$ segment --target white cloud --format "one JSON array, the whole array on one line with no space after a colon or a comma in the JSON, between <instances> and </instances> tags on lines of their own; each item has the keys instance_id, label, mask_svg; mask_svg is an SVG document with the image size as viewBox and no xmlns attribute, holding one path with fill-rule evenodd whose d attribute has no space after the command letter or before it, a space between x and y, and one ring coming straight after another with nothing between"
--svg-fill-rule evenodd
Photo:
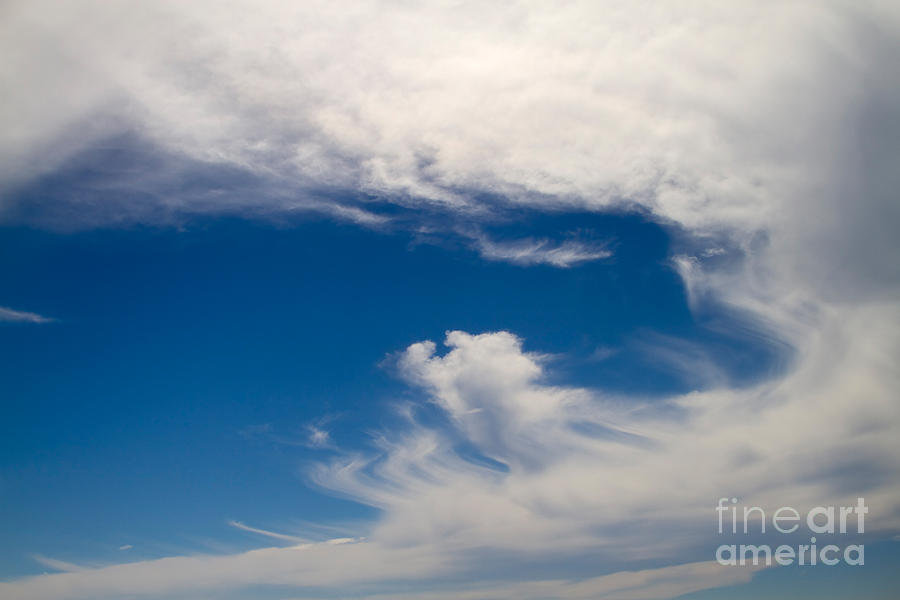
<instances>
[{"instance_id":1,"label":"white cloud","mask_svg":"<svg viewBox=\"0 0 900 600\"><path fill-rule=\"evenodd\" d=\"M37 1L5 4L0 38L6 106L0 113L0 149L6 158L0 172L0 215L7 221L34 221L64 227L175 220L191 214L232 213L271 219L309 210L378 228L392 221L386 202L408 209L413 228L424 212L440 214L428 223L481 222L497 211L527 207L557 211L637 208L696 234L726 230L729 242L754 255L762 252L759 239L772 244L766 268L818 294L900 280L893 241L900 214L893 196L900 83L886 74L900 58L892 42L900 28L900 10L887 2L686 3L572 2L563 7L524 1L492 6L452 2L416 5L370 0L348 8L325 2L142 2L121 6L84 0L65 4ZM598 250L569 246L482 243L486 258L565 265L597 256ZM101 166L102 177L22 199L14 192L74 161Z\"/></svg>"},{"instance_id":2,"label":"white cloud","mask_svg":"<svg viewBox=\"0 0 900 600\"><path fill-rule=\"evenodd\" d=\"M38 324L52 322L55 320L35 313L14 310L9 308L0 307L0 322L11 322L34 323Z\"/></svg>"},{"instance_id":3,"label":"white cloud","mask_svg":"<svg viewBox=\"0 0 900 600\"><path fill-rule=\"evenodd\" d=\"M312 426L308 426L308 445L316 448L327 447L331 445L331 439L330 434L327 430Z\"/></svg>"},{"instance_id":4,"label":"white cloud","mask_svg":"<svg viewBox=\"0 0 900 600\"><path fill-rule=\"evenodd\" d=\"M548 240L525 239L508 242L496 242L482 237L476 244L478 249L483 257L492 260L505 261L525 266L544 264L565 268L581 263L608 258L612 256L612 252L605 248L569 240L559 243L554 243Z\"/></svg>"},{"instance_id":5,"label":"white cloud","mask_svg":"<svg viewBox=\"0 0 900 600\"><path fill-rule=\"evenodd\" d=\"M328 586L340 582L347 585L384 578L419 578L435 572L438 567L434 554L419 548L388 548L376 543L320 543L298 545L285 548L263 548L239 554L220 556L203 555L174 557L26 578L10 582L0 582L0 596L20 600L38 600L127 596L176 594L180 597L199 590L213 590L260 584L316 586Z\"/></svg>"},{"instance_id":6,"label":"white cloud","mask_svg":"<svg viewBox=\"0 0 900 600\"><path fill-rule=\"evenodd\" d=\"M252 527L238 521L230 520L227 524L238 529L276 539L291 542L295 544L303 543L309 541L297 536L294 536Z\"/></svg>"},{"instance_id":7,"label":"white cloud","mask_svg":"<svg viewBox=\"0 0 900 600\"><path fill-rule=\"evenodd\" d=\"M455 436L412 422L406 434L381 440L381 455L336 463L316 474L318 483L386 511L372 536L402 544L430 538L456 548L496 547L510 551L589 550L599 556L665 556L673 550L669 539L688 546L709 541L710 504L723 495L771 509L784 505L852 504L863 494L873 505L872 530L887 532L900 528L900 453L900 408L895 400L893 383L900 371L891 359L900 349L898 306L889 304L832 316L807 347L802 347L803 363L787 377L744 390L717 388L649 403L609 397L587 390L542 384L541 356L522 352L519 340L507 332L474 336L454 331L447 336L448 353L440 357L431 342L411 345L400 362L407 378L424 387L454 422L455 431L501 470L458 454Z\"/></svg>"},{"instance_id":8,"label":"white cloud","mask_svg":"<svg viewBox=\"0 0 900 600\"><path fill-rule=\"evenodd\" d=\"M484 194L500 195L517 205L598 208L636 204L689 227L728 226L755 229L776 224L787 204L826 194L847 169L854 170L855 128L871 107L858 86L882 98L896 91L890 84L868 85L880 67L892 64L874 41L896 31L898 12L885 3L796 2L786 3L708 3L574 2L562 7L530 2L505 3L485 9L479 2L408 5L377 1L355 3L352 10L326 2L139 3L120 7L87 0L63 5L42 2L10 3L4 12L4 88L9 90L0 143L7 159L0 179L7 188L56 168L68 158L120 132L135 136L181 164L224 165L257 176L256 193L228 194L228 184L210 183L213 194L167 188L156 173L129 172L120 184L150 192L108 214L110 219L154 220L173 212L264 211L322 207L322 190L343 190L413 207L450 207L470 213L484 210ZM80 201L85 212L97 211L109 179ZM380 217L342 204L334 211L363 222Z\"/></svg>"}]
</instances>

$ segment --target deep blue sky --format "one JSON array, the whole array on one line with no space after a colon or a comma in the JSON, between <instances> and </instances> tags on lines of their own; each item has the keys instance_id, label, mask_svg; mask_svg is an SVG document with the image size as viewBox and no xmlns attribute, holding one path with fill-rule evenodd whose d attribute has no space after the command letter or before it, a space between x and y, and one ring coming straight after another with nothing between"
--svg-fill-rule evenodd
<instances>
[{"instance_id":1,"label":"deep blue sky","mask_svg":"<svg viewBox=\"0 0 900 600\"><path fill-rule=\"evenodd\" d=\"M302 464L329 451L303 447L307 426L326 418L335 443L346 449L366 445L368 433L390 419L389 403L414 393L392 375L389 355L426 338L440 342L449 328L475 332L509 330L525 338L525 348L552 354L549 377L617 392L651 396L695 387L665 363L645 359L648 331L707 347L735 381L751 381L778 365L777 353L758 340L715 333L694 321L680 280L668 262L670 239L663 229L637 216L575 216L505 222L492 235L538 236L570 228L609 244L614 257L565 269L486 261L459 243L420 243L407 234L376 232L314 219L284 227L238 220L200 221L183 228L104 230L61 234L24 228L5 228L0 236L3 303L53 317L56 322L37 327L9 322L0 326L0 352L2 497L0 574L8 576L41 571L26 555L52 551L54 558L111 557L122 544L133 544L135 556L155 556L171 544L195 549L205 538L245 545L247 536L223 527L228 518L264 525L298 520L333 522L371 517L373 510L317 493L304 484L299 474Z\"/></svg>"}]
</instances>

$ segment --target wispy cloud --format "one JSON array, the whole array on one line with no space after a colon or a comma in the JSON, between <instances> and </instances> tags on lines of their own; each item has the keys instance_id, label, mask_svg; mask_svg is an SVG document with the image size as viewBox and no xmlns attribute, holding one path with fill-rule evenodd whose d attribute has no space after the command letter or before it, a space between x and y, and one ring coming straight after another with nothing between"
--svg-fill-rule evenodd
<instances>
[{"instance_id":1,"label":"wispy cloud","mask_svg":"<svg viewBox=\"0 0 900 600\"><path fill-rule=\"evenodd\" d=\"M284 541L291 542L295 544L307 542L309 540L295 536L271 531L253 527L246 525L241 522L232 520L228 521L228 525L241 530Z\"/></svg>"},{"instance_id":2,"label":"wispy cloud","mask_svg":"<svg viewBox=\"0 0 900 600\"><path fill-rule=\"evenodd\" d=\"M271 423L257 424L245 427L238 432L244 438L250 440L258 440L290 446L302 446L321 449L328 448L334 448L330 431L325 427L336 418L336 415L325 415L303 426L300 430L289 433L280 433Z\"/></svg>"},{"instance_id":3,"label":"wispy cloud","mask_svg":"<svg viewBox=\"0 0 900 600\"><path fill-rule=\"evenodd\" d=\"M605 259L612 256L612 252L598 243L591 244L570 240L557 243L544 239L526 239L502 242L492 241L483 237L476 242L476 246L483 257L492 260L503 261L524 266L544 264L563 268L567 268L585 262Z\"/></svg>"},{"instance_id":4,"label":"wispy cloud","mask_svg":"<svg viewBox=\"0 0 900 600\"><path fill-rule=\"evenodd\" d=\"M31 556L35 561L42 565L61 572L79 572L85 570L90 567L86 567L68 562L59 560L36 554Z\"/></svg>"},{"instance_id":5,"label":"wispy cloud","mask_svg":"<svg viewBox=\"0 0 900 600\"><path fill-rule=\"evenodd\" d=\"M53 322L54 319L30 312L23 311L19 311L4 307L0 307L0 322L34 323L39 324Z\"/></svg>"},{"instance_id":6,"label":"wispy cloud","mask_svg":"<svg viewBox=\"0 0 900 600\"><path fill-rule=\"evenodd\" d=\"M899 370L885 359L900 350L900 331L894 306L867 307L828 324L828 337L818 337L805 348L806 362L787 377L744 390L718 388L645 404L630 398L625 402L590 390L544 385L540 355L523 353L520 340L507 332L474 336L456 331L447 335L448 353L437 355L435 343L413 344L400 361L408 380L423 387L454 423L455 435L410 420L408 431L381 439L377 455L340 460L314 474L320 485L382 509L385 514L372 536L383 540L440 539L449 546L568 551L580 547L601 556L613 548L617 557L668 554L670 539L688 545L705 541L709 499L731 494L763 507L849 502L861 490L882 510L873 520L873 531L900 528L900 485L892 474L900 472L900 446L895 435L900 424L900 409L891 397L890 387L863 383L890 380ZM847 465L835 464L825 470L813 447L824 456L842 455L870 465L847 480ZM499 471L458 453L454 435L461 436L484 456L506 468ZM893 323L890 335L875 334L888 322ZM846 335L869 332L853 342ZM835 351L835 340L851 345ZM876 430L861 423L882 424Z\"/></svg>"},{"instance_id":7,"label":"wispy cloud","mask_svg":"<svg viewBox=\"0 0 900 600\"><path fill-rule=\"evenodd\" d=\"M315 426L310 426L308 430L308 444L310 447L319 448L331 446L331 437L329 431Z\"/></svg>"}]
</instances>

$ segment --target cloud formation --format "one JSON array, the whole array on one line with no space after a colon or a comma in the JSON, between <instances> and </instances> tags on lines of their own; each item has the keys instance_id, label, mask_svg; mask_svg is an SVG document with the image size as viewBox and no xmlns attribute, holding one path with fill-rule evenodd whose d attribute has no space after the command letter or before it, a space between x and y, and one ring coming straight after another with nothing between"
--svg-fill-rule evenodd
<instances>
[{"instance_id":1,"label":"cloud formation","mask_svg":"<svg viewBox=\"0 0 900 600\"><path fill-rule=\"evenodd\" d=\"M900 268L891 258L900 211L893 197L900 84L883 74L896 65L900 11L890 2L681 3L572 2L560 7L525 1L485 7L479 3L441 2L422 6L372 0L356 3L352 10L325 2L139 2L123 6L86 0L61 5L46 2L6 3L2 20L3 86L8 92L0 130L0 218L7 222L31 222L66 228L141 222L178 222L193 215L224 214L281 219L304 213L323 214L371 227L439 227L449 231L460 221L473 228L511 210L641 210L694 235L725 231L729 243L748 253L760 253L763 239L774 247L768 266L787 279L801 275L822 290L867 287L874 280L900 281ZM473 239L488 258L568 264L596 253L571 247L541 252Z\"/></svg>"},{"instance_id":2,"label":"cloud formation","mask_svg":"<svg viewBox=\"0 0 900 600\"><path fill-rule=\"evenodd\" d=\"M517 336L504 332L475 335L450 331L443 356L430 341L414 344L399 358L401 371L410 383L421 388L449 420L449 427L422 424L411 410L407 428L386 432L372 455L347 455L315 468L310 477L321 487L383 510L364 540L343 539L256 550L238 555L177 557L90 569L59 563L68 572L0 584L0 591L11 597L41 599L178 594L190 591L279 584L304 587L306 597L319 597L316 587L365 592L379 598L379 587L397 581L440 599L442 593L458 597L595 598L667 598L694 590L746 581L752 573L703 563L655 568L637 574L621 572L577 583L542 580L503 571L504 560L524 565L589 556L594 569L708 554L716 545L713 510L716 497L735 495L770 512L780 506L852 505L861 493L871 508L866 530L882 537L900 529L899 408L890 385L900 374L892 358L900 348L900 328L893 326L885 336L884 323L897 323L897 306L885 306L827 323L803 365L787 377L744 390L714 389L647 403L604 395L596 391L547 384L543 355L525 352ZM235 527L292 542L296 539L232 522ZM459 573L467 574L468 586L436 582ZM847 339L847 333L868 332L865 340Z\"/></svg>"},{"instance_id":3,"label":"cloud formation","mask_svg":"<svg viewBox=\"0 0 900 600\"><path fill-rule=\"evenodd\" d=\"M709 503L722 496L736 496L771 511L783 505L853 504L857 495L865 495L873 507L872 529L884 532L900 529L900 489L897 485L900 413L891 383L900 373L890 359L900 348L897 305L883 305L824 324L801 366L786 377L744 390L716 388L652 402L610 397L593 390L552 386L543 382L542 356L523 352L519 338L504 332L476 336L450 331L446 341L449 351L442 357L430 341L411 346L399 361L406 378L425 389L451 420L450 433L412 421L403 436L383 438L379 455L338 462L315 474L318 483L386 511L372 536L401 543L438 538L450 547L573 551L577 547L602 557L607 552L639 558L671 551L666 540L677 539L680 545L702 544L708 531ZM460 440L475 451L460 454Z\"/></svg>"},{"instance_id":4,"label":"cloud formation","mask_svg":"<svg viewBox=\"0 0 900 600\"><path fill-rule=\"evenodd\" d=\"M877 42L896 31L898 14L889 3L800 2L757 4L574 2L558 8L525 1L492 6L447 2L419 6L377 1L355 3L353 10L323 2L142 3L118 6L87 0L62 6L40 2L10 3L4 10L4 88L10 90L0 145L7 157L0 179L7 192L94 150L115 150L114 136L132 135L168 168L128 165L67 198L96 219L156 220L178 213L286 211L319 207L335 190L350 196L333 210L352 218L374 200L413 207L482 212L495 197L516 205L596 208L637 205L692 228L725 224L754 228L771 224L782 204L813 192L826 193L836 162L848 161L858 119L873 109L868 94L887 98L896 93L890 83L870 81L891 58ZM119 192L135 192L129 206L105 211L103 202L123 199ZM203 173L210 179L200 188L185 181L185 169Z\"/></svg>"},{"instance_id":5,"label":"cloud formation","mask_svg":"<svg viewBox=\"0 0 900 600\"><path fill-rule=\"evenodd\" d=\"M117 5L87 1L62 4L37 1L4 4L0 38L6 106L0 114L0 216L5 222L84 226L173 222L199 213L278 218L312 211L370 226L476 231L500 216L519 211L638 210L670 228L682 244L673 259L696 315L725 307L746 326L791 350L792 362L779 377L737 390L709 375L697 391L652 402L548 383L542 355L526 352L514 332L449 333L443 355L432 341L414 344L401 357L401 372L437 406L446 426L425 425L411 409L406 427L382 433L375 450L322 465L310 475L320 486L383 510L364 541L264 549L233 556L177 557L2 583L3 596L41 599L138 593L161 594L267 582L311 586L435 578L449 568L468 573L489 562L480 552L538 562L548 554L601 556L611 567L669 556L675 542L703 549L714 499L729 493L762 506L841 504L863 493L871 505L872 531L886 536L900 529L899 481L900 289L898 180L900 83L891 74L899 62L900 7L891 2L667 3L624 2L407 4L372 0L339 7L327 2L160 2ZM569 242L500 242L466 234L485 258L562 267L605 257L606 249ZM650 593L657 573L637 592L596 581L602 592L558 582L522 583L513 596L668 598L676 589ZM656 353L689 374L702 365L670 343ZM41 316L0 308L0 320L44 321ZM474 597L509 597L494 590L485 575ZM695 575L708 567L686 565L666 573Z\"/></svg>"}]
</instances>

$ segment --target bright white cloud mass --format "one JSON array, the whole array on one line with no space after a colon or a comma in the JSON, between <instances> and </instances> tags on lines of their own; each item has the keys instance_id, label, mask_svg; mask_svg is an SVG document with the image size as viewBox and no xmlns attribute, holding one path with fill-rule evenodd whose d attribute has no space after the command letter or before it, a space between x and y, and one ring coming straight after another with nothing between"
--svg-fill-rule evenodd
<instances>
[{"instance_id":1,"label":"bright white cloud mass","mask_svg":"<svg viewBox=\"0 0 900 600\"><path fill-rule=\"evenodd\" d=\"M231 555L183 556L59 573L0 583L0 597L39 600L151 594L187 594L260 583L298 585L308 597L437 598L662 598L746 580L752 573L679 560L677 548L705 548L710 542L711 505L725 492L765 507L852 504L863 494L871 507L869 532L888 537L900 530L900 270L898 178L900 99L900 5L890 2L567 2L563 3L245 2L30 3L8 2L0 11L0 81L5 91L0 126L0 218L56 228L178 223L195 215L224 214L271 219L311 211L368 226L459 235L486 259L562 267L613 256L606 246L578 241L492 240L480 230L509 211L641 210L686 240L674 262L697 312L725 306L792 357L785 373L742 389L715 384L691 393L650 400L549 383L552 364L531 341L510 332L448 332L446 339L413 344L396 361L401 377L437 407L448 426L436 427L407 406L405 427L382 432L372 453L342 453L307 473L318 487L381 509L380 516L355 539L272 548ZM63 194L52 207L24 190L111 148L135 151L139 160ZM505 561L528 563L587 554L622 572L576 582L565 577L513 583L502 576ZM735 260L710 261L702 250L723 245ZM650 559L663 562L649 571L629 566Z\"/></svg>"}]
</instances>

